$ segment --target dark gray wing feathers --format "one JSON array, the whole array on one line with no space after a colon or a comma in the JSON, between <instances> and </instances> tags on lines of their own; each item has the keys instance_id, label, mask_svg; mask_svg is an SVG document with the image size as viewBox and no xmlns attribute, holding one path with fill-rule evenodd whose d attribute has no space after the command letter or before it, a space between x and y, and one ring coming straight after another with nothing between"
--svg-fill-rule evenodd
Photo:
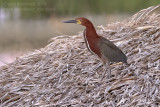
<instances>
[{"instance_id":1,"label":"dark gray wing feathers","mask_svg":"<svg viewBox=\"0 0 160 107\"><path fill-rule=\"evenodd\" d=\"M103 55L104 56L111 62L122 62L127 63L127 58L125 54L115 45L111 42L105 38L103 37L102 36L99 43L100 49L100 50Z\"/></svg>"}]
</instances>

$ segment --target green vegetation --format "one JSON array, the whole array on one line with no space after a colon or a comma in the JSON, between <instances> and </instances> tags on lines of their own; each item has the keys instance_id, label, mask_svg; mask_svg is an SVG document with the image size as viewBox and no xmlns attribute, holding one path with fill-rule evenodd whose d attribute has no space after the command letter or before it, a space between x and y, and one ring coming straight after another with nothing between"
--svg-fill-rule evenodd
<instances>
[{"instance_id":1,"label":"green vegetation","mask_svg":"<svg viewBox=\"0 0 160 107\"><path fill-rule=\"evenodd\" d=\"M3 7L7 9L11 10L16 7L20 8L22 18L27 18L46 17L53 15L59 16L70 15L75 15L85 13L95 14L112 13L117 13L121 12L126 13L133 13L138 11L144 8L148 8L147 7L159 4L159 0L25 0L27 1L21 0L1 0L0 3L0 7Z\"/></svg>"}]
</instances>

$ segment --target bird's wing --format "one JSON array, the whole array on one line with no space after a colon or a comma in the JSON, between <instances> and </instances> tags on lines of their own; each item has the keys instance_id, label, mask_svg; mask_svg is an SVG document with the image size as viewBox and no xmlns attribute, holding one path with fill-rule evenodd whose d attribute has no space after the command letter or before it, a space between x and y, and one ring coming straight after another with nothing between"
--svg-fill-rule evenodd
<instances>
[{"instance_id":1,"label":"bird's wing","mask_svg":"<svg viewBox=\"0 0 160 107\"><path fill-rule=\"evenodd\" d=\"M100 41L98 45L101 52L103 56L104 56L111 62L122 62L126 63L127 62L127 58L125 54L115 45L111 42L105 38L103 36L102 38L101 36Z\"/></svg>"}]
</instances>

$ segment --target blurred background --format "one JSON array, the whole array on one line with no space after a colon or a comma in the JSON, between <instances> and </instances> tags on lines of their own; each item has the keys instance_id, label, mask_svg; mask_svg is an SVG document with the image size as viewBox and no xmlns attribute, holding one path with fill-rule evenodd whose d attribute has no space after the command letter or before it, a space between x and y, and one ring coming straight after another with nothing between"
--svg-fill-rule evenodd
<instances>
[{"instance_id":1,"label":"blurred background","mask_svg":"<svg viewBox=\"0 0 160 107\"><path fill-rule=\"evenodd\" d=\"M160 2L159 0L103 0L0 0L0 66L12 62L16 57L21 55L32 50L41 48L48 44L49 39L56 36L65 35L72 36L70 35L75 35L80 31L84 29L82 26L78 26L73 24L65 24L61 21L72 19L83 16L88 18L92 21L95 26L103 25L104 26L110 23L121 21L132 15L142 9L146 8L150 6L158 5Z\"/></svg>"}]
</instances>

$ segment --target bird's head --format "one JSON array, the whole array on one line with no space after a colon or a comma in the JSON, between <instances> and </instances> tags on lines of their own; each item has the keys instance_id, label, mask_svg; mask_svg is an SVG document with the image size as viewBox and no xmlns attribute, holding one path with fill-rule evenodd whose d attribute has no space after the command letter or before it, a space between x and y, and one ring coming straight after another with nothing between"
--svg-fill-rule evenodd
<instances>
[{"instance_id":1,"label":"bird's head","mask_svg":"<svg viewBox=\"0 0 160 107\"><path fill-rule=\"evenodd\" d=\"M92 24L91 23L88 19L83 17L78 17L80 18L76 18L75 20L68 20L63 22L66 23L72 23L79 24L85 26L90 25L88 24Z\"/></svg>"}]
</instances>

